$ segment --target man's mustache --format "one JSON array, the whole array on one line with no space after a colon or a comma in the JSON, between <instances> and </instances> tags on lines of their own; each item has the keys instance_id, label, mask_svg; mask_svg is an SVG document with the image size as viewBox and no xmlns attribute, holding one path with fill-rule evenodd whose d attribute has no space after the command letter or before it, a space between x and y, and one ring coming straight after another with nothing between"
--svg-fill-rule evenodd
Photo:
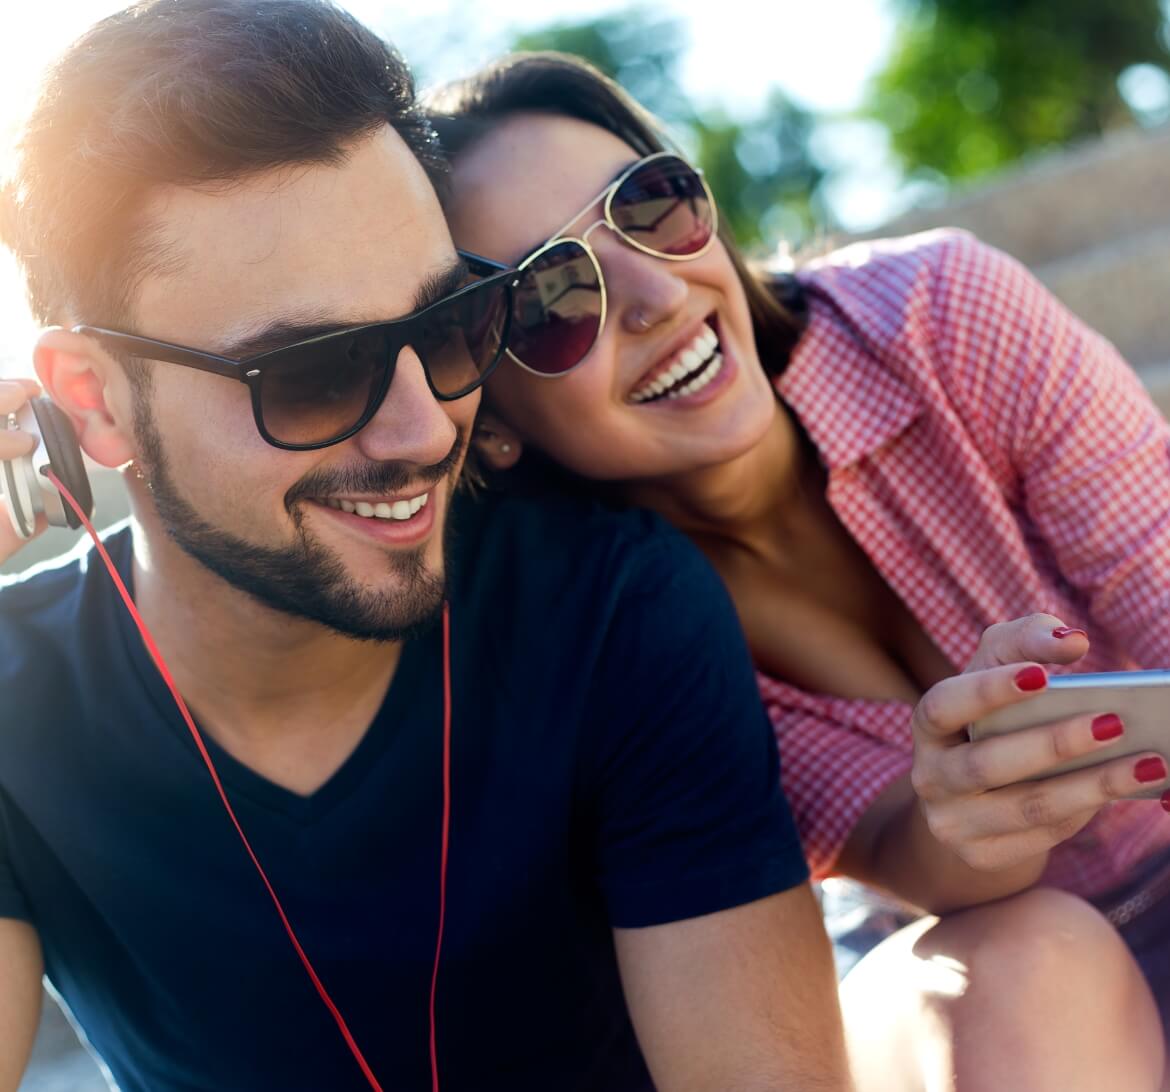
<instances>
[{"instance_id":1,"label":"man's mustache","mask_svg":"<svg viewBox=\"0 0 1170 1092\"><path fill-rule=\"evenodd\" d=\"M403 491L410 487L421 487L420 491L424 491L452 475L461 461L466 444L466 430L460 429L449 453L437 463L423 467L413 463L395 461L371 462L328 470L322 469L307 474L286 493L285 502L286 510L290 510L303 499L353 494L384 495Z\"/></svg>"}]
</instances>

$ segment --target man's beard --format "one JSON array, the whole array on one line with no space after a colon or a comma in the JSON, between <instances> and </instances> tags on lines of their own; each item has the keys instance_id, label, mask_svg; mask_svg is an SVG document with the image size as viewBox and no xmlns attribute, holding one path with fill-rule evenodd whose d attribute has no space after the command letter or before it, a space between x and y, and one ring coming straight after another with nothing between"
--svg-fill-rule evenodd
<instances>
[{"instance_id":1,"label":"man's beard","mask_svg":"<svg viewBox=\"0 0 1170 1092\"><path fill-rule=\"evenodd\" d=\"M227 582L272 609L321 624L353 638L391 642L405 639L432 625L445 597L446 548L440 573L427 570L424 545L410 551L387 551L387 568L399 577L393 592L377 592L364 588L349 576L339 558L305 531L298 503L310 497L357 493L384 494L413 485L433 485L445 479L452 480L467 438L461 428L450 453L438 464L421 470L398 463L372 463L360 469L307 475L284 498L296 531L295 542L284 548L259 547L206 522L178 493L145 390L139 390L134 401L134 427L141 454L140 467L165 530L185 552Z\"/></svg>"}]
</instances>

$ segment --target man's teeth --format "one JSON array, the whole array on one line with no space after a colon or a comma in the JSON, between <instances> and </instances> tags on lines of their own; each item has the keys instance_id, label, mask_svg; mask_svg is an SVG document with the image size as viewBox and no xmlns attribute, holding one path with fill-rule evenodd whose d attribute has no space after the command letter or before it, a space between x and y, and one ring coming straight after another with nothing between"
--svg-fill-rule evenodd
<instances>
[{"instance_id":1,"label":"man's teeth","mask_svg":"<svg viewBox=\"0 0 1170 1092\"><path fill-rule=\"evenodd\" d=\"M391 520L408 520L420 511L427 502L429 494L423 494L409 500L400 500L392 503L384 502L373 504L362 501L356 502L335 498L327 498L322 502L327 506L364 517Z\"/></svg>"},{"instance_id":2,"label":"man's teeth","mask_svg":"<svg viewBox=\"0 0 1170 1092\"><path fill-rule=\"evenodd\" d=\"M690 346L683 350L669 369L661 373L651 382L635 390L630 396L631 401L638 403L655 400L659 398L675 398L695 393L710 382L722 367L723 355L717 350L718 339L713 329L705 323L700 332Z\"/></svg>"}]
</instances>

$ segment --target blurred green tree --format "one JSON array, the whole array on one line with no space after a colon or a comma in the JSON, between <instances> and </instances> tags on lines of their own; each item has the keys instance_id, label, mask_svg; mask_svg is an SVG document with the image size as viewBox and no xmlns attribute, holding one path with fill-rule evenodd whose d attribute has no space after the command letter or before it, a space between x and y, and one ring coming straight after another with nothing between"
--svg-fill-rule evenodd
<instances>
[{"instance_id":1,"label":"blurred green tree","mask_svg":"<svg viewBox=\"0 0 1170 1092\"><path fill-rule=\"evenodd\" d=\"M950 179L969 179L1001 167L1027 153L1107 131L1135 119L1119 90L1119 76L1138 65L1155 66L1155 75L1169 59L1160 0L894 0L899 25L890 61L874 82L865 112L889 128L893 150L909 173L935 171Z\"/></svg>"},{"instance_id":2,"label":"blurred green tree","mask_svg":"<svg viewBox=\"0 0 1170 1092\"><path fill-rule=\"evenodd\" d=\"M797 246L831 225L820 191L826 172L815 161L808 146L815 125L814 117L791 102L778 90L773 90L762 109L752 116L732 116L722 109L706 108L692 101L681 86L677 69L688 40L681 21L641 6L589 20L560 22L517 35L511 44L515 50L556 50L584 57L613 78L646 107L666 121L671 132L704 171L719 202L720 211L742 248L760 253L772 249L781 241Z\"/></svg>"}]
</instances>

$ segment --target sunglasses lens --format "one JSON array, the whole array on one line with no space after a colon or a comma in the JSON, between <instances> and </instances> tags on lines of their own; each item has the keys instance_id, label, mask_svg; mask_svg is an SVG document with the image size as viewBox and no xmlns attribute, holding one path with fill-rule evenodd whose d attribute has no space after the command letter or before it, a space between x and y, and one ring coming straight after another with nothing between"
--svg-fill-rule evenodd
<instances>
[{"instance_id":1,"label":"sunglasses lens","mask_svg":"<svg viewBox=\"0 0 1170 1092\"><path fill-rule=\"evenodd\" d=\"M611 200L610 213L617 228L632 241L648 250L667 256L684 256L696 254L708 244L713 232L714 216L712 206L700 175L686 162L673 155L650 160L632 173L615 192Z\"/></svg>"},{"instance_id":2,"label":"sunglasses lens","mask_svg":"<svg viewBox=\"0 0 1170 1092\"><path fill-rule=\"evenodd\" d=\"M474 390L499 360L508 334L511 295L507 278L486 280L429 309L417 319L417 328L411 332L411 343L422 358L434 390L443 398L455 398Z\"/></svg>"},{"instance_id":3,"label":"sunglasses lens","mask_svg":"<svg viewBox=\"0 0 1170 1092\"><path fill-rule=\"evenodd\" d=\"M275 441L294 447L309 447L331 443L355 428L383 396L402 348L410 345L422 360L436 394L451 399L473 391L500 358L507 335L511 296L508 277L486 280L409 318L323 338L271 354L260 373L259 402L265 430Z\"/></svg>"},{"instance_id":4,"label":"sunglasses lens","mask_svg":"<svg viewBox=\"0 0 1170 1092\"><path fill-rule=\"evenodd\" d=\"M603 303L602 288L597 268L586 250L578 243L566 240L537 255L524 269L514 293L512 326L509 341L509 350L529 368L543 374L558 375L574 367L589 353L600 331Z\"/></svg>"},{"instance_id":5,"label":"sunglasses lens","mask_svg":"<svg viewBox=\"0 0 1170 1092\"><path fill-rule=\"evenodd\" d=\"M385 335L375 327L368 331L325 339L283 351L263 368L259 390L259 402L264 425L270 435L279 442L293 446L309 446L327 442L352 429L381 390L389 367Z\"/></svg>"}]
</instances>

